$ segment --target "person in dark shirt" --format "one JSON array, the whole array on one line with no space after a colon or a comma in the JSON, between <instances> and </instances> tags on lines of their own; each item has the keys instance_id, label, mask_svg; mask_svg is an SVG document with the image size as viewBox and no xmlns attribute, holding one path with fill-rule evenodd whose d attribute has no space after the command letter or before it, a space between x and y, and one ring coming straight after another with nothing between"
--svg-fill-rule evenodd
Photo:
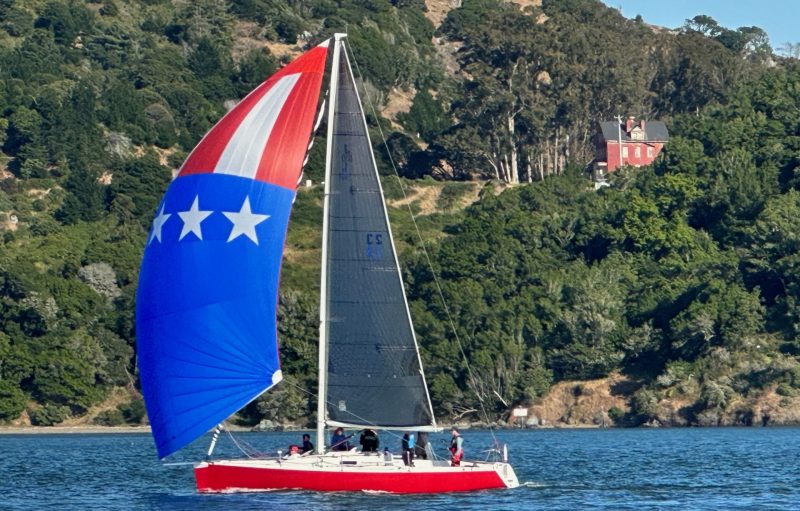
<instances>
[{"instance_id":1,"label":"person in dark shirt","mask_svg":"<svg viewBox=\"0 0 800 511\"><path fill-rule=\"evenodd\" d=\"M362 448L362 452L377 452L379 447L379 439L377 434L374 430L370 429L364 429L360 436L359 442Z\"/></svg>"},{"instance_id":2,"label":"person in dark shirt","mask_svg":"<svg viewBox=\"0 0 800 511\"><path fill-rule=\"evenodd\" d=\"M417 435L414 446L414 457L420 459L428 459L426 446L428 442L428 432L418 432Z\"/></svg>"},{"instance_id":3,"label":"person in dark shirt","mask_svg":"<svg viewBox=\"0 0 800 511\"><path fill-rule=\"evenodd\" d=\"M303 434L302 439L302 446L300 451L302 455L303 454L314 451L314 445L311 443L309 434Z\"/></svg>"},{"instance_id":4,"label":"person in dark shirt","mask_svg":"<svg viewBox=\"0 0 800 511\"><path fill-rule=\"evenodd\" d=\"M331 451L349 451L351 448L348 439L353 435L345 436L343 430L343 429L340 427L335 430L334 434L331 439Z\"/></svg>"}]
</instances>

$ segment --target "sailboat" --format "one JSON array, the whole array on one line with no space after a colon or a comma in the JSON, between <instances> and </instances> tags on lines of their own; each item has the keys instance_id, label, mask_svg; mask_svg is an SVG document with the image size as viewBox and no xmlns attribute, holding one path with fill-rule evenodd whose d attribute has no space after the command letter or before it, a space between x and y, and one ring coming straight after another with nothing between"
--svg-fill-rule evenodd
<instances>
[{"instance_id":1,"label":"sailboat","mask_svg":"<svg viewBox=\"0 0 800 511\"><path fill-rule=\"evenodd\" d=\"M357 491L432 493L517 487L517 477L508 461L465 461L454 467L447 460L419 459L407 467L398 455L325 450L326 430L333 427L403 431L438 431L411 320L366 121L342 34L337 34L296 59L256 88L214 126L188 156L157 209L142 262L137 299L137 343L141 385L159 458L168 456L215 429L207 459L196 464L194 471L199 492L280 490ZM313 132L327 113L327 131L320 311L319 377L316 451L305 455L211 459L221 423L282 380L278 351L276 314L280 266L289 217ZM327 99L318 107L327 63L331 65Z\"/></svg>"}]
</instances>

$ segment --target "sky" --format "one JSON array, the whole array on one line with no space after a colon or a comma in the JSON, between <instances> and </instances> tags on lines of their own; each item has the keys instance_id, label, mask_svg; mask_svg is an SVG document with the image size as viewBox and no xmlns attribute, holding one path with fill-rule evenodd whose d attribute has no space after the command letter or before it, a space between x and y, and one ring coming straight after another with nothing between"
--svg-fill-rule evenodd
<instances>
[{"instance_id":1,"label":"sky","mask_svg":"<svg viewBox=\"0 0 800 511\"><path fill-rule=\"evenodd\" d=\"M633 19L640 13L645 22L670 28L676 28L682 26L686 20L700 14L711 16L719 25L731 29L736 29L742 26L757 26L766 31L769 36L772 47L778 49L787 43L800 43L800 0L602 0L610 7L621 8L623 16Z\"/></svg>"}]
</instances>

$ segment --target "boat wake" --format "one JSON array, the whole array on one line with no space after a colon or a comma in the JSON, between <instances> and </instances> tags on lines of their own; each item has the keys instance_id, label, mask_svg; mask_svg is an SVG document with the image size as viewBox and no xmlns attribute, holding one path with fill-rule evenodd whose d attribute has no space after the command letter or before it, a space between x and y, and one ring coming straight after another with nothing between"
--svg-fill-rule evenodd
<instances>
[{"instance_id":1,"label":"boat wake","mask_svg":"<svg viewBox=\"0 0 800 511\"><path fill-rule=\"evenodd\" d=\"M201 493L216 494L225 494L248 493L260 493L275 492L284 491L287 489L271 488L260 488L231 487L216 491L205 491Z\"/></svg>"},{"instance_id":2,"label":"boat wake","mask_svg":"<svg viewBox=\"0 0 800 511\"><path fill-rule=\"evenodd\" d=\"M524 482L520 482L519 487L538 488L543 488L547 486L546 484L534 481L528 481Z\"/></svg>"}]
</instances>

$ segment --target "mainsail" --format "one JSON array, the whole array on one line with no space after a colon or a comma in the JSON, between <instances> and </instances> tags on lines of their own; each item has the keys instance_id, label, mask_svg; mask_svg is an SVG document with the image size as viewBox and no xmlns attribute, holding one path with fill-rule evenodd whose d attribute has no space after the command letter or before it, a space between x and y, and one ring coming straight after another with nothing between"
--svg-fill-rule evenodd
<instances>
[{"instance_id":1,"label":"mainsail","mask_svg":"<svg viewBox=\"0 0 800 511\"><path fill-rule=\"evenodd\" d=\"M408 309L379 179L362 108L346 53L337 63L335 51L334 66L338 64L334 99L329 154L330 159L326 185L327 214L325 239L321 318L323 324L321 348L327 356L327 421L328 425L367 426L386 428L433 428L435 424ZM337 41L343 51L345 43Z\"/></svg>"},{"instance_id":2,"label":"mainsail","mask_svg":"<svg viewBox=\"0 0 800 511\"><path fill-rule=\"evenodd\" d=\"M279 272L289 215L311 134L328 51L327 41L301 56L258 87L213 127L189 156L159 205L144 255L137 294L137 347L142 388L159 456L167 456L213 428L281 379L277 342L276 315Z\"/></svg>"}]
</instances>

